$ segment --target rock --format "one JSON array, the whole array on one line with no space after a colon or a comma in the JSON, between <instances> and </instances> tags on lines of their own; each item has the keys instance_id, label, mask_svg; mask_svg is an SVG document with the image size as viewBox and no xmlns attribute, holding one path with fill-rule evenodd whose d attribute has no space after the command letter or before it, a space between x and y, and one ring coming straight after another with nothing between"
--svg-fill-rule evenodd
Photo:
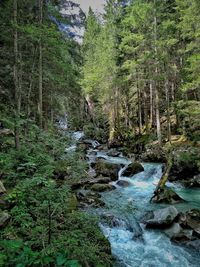
<instances>
[{"instance_id":1,"label":"rock","mask_svg":"<svg viewBox=\"0 0 200 267\"><path fill-rule=\"evenodd\" d=\"M78 200L82 200L86 198L88 193L88 190L80 189L82 190L78 190L76 193L76 196Z\"/></svg>"},{"instance_id":2,"label":"rock","mask_svg":"<svg viewBox=\"0 0 200 267\"><path fill-rule=\"evenodd\" d=\"M155 162L161 163L165 163L167 161L166 156L163 150L160 146L156 144L151 144L153 145L149 145L146 150L140 157L140 159L144 162L152 162L157 163Z\"/></svg>"},{"instance_id":3,"label":"rock","mask_svg":"<svg viewBox=\"0 0 200 267\"><path fill-rule=\"evenodd\" d=\"M72 181L71 187L74 191L75 190L81 187L89 187L91 185L100 183L101 184L107 184L111 182L111 179L109 177L105 177L102 176L95 178L84 179L77 181Z\"/></svg>"},{"instance_id":4,"label":"rock","mask_svg":"<svg viewBox=\"0 0 200 267\"><path fill-rule=\"evenodd\" d=\"M195 175L194 177L190 179L185 181L184 179L184 182L185 186L190 187L200 187L200 173L199 175Z\"/></svg>"},{"instance_id":5,"label":"rock","mask_svg":"<svg viewBox=\"0 0 200 267\"><path fill-rule=\"evenodd\" d=\"M188 229L183 229L180 225L179 223L174 223L172 226L164 231L166 235L170 237L171 240L179 243L180 242L184 242L190 240L194 239L193 238L193 231Z\"/></svg>"},{"instance_id":6,"label":"rock","mask_svg":"<svg viewBox=\"0 0 200 267\"><path fill-rule=\"evenodd\" d=\"M153 218L150 219L146 221L146 227L151 228L163 228L168 226L172 224L176 217L177 217L178 213L177 209L173 206L169 206L169 207L162 209L157 210L153 212Z\"/></svg>"},{"instance_id":7,"label":"rock","mask_svg":"<svg viewBox=\"0 0 200 267\"><path fill-rule=\"evenodd\" d=\"M122 167L118 164L115 164L107 162L103 160L99 160L101 159L97 160L95 167L95 169L97 176L101 176L101 175L103 176L110 177L112 181L114 181L118 180L118 175L119 171L121 168Z\"/></svg>"},{"instance_id":8,"label":"rock","mask_svg":"<svg viewBox=\"0 0 200 267\"><path fill-rule=\"evenodd\" d=\"M80 143L82 143L88 146L89 149L89 147L96 148L100 146L99 142L95 140L85 139L83 141L82 139Z\"/></svg>"},{"instance_id":9,"label":"rock","mask_svg":"<svg viewBox=\"0 0 200 267\"><path fill-rule=\"evenodd\" d=\"M178 224L180 223L173 223L173 225L169 228L164 231L167 236L171 238L170 239L177 235L181 232L182 229L180 225Z\"/></svg>"},{"instance_id":10,"label":"rock","mask_svg":"<svg viewBox=\"0 0 200 267\"><path fill-rule=\"evenodd\" d=\"M119 182L118 180L116 184L121 187L126 187L130 186L130 183L127 181L123 180L119 180Z\"/></svg>"},{"instance_id":11,"label":"rock","mask_svg":"<svg viewBox=\"0 0 200 267\"><path fill-rule=\"evenodd\" d=\"M2 212L0 215L0 229L4 228L5 226L6 228L6 224L7 225L9 221L11 216L6 212Z\"/></svg>"},{"instance_id":12,"label":"rock","mask_svg":"<svg viewBox=\"0 0 200 267\"><path fill-rule=\"evenodd\" d=\"M100 194L96 192L92 192L88 190L79 190L76 194L77 198L79 201L79 207L89 207L87 206L101 207L105 205L105 203L101 200L101 196Z\"/></svg>"},{"instance_id":13,"label":"rock","mask_svg":"<svg viewBox=\"0 0 200 267\"><path fill-rule=\"evenodd\" d=\"M159 189L159 190L156 194L151 200L152 202L157 203L163 203L172 204L179 203L184 201L179 195L170 188L166 187L162 188L164 189Z\"/></svg>"},{"instance_id":14,"label":"rock","mask_svg":"<svg viewBox=\"0 0 200 267\"><path fill-rule=\"evenodd\" d=\"M6 190L4 186L2 181L0 181L0 194L2 194L6 193Z\"/></svg>"},{"instance_id":15,"label":"rock","mask_svg":"<svg viewBox=\"0 0 200 267\"><path fill-rule=\"evenodd\" d=\"M190 180L192 180L195 175L199 176L199 163L198 163L200 159L200 151L198 147L186 146L182 146L173 151L173 163L172 167L170 171L169 178L170 181L179 181L179 180L184 182L185 179L187 179L186 183L189 187L190 185Z\"/></svg>"},{"instance_id":16,"label":"rock","mask_svg":"<svg viewBox=\"0 0 200 267\"><path fill-rule=\"evenodd\" d=\"M120 156L121 152L120 152L116 150L111 150L106 154L111 157L116 157Z\"/></svg>"},{"instance_id":17,"label":"rock","mask_svg":"<svg viewBox=\"0 0 200 267\"><path fill-rule=\"evenodd\" d=\"M193 235L199 238L200 238L200 210L194 209L190 211L189 211L184 214L180 214L179 218L179 222L182 227L192 229L194 231Z\"/></svg>"},{"instance_id":18,"label":"rock","mask_svg":"<svg viewBox=\"0 0 200 267\"><path fill-rule=\"evenodd\" d=\"M101 192L110 191L116 188L112 185L108 184L95 184L91 186L91 190L98 192Z\"/></svg>"},{"instance_id":19,"label":"rock","mask_svg":"<svg viewBox=\"0 0 200 267\"><path fill-rule=\"evenodd\" d=\"M144 170L143 166L139 163L138 162L134 162L127 166L127 168L123 171L121 175L123 176L130 177L134 175L143 171L144 171Z\"/></svg>"}]
</instances>

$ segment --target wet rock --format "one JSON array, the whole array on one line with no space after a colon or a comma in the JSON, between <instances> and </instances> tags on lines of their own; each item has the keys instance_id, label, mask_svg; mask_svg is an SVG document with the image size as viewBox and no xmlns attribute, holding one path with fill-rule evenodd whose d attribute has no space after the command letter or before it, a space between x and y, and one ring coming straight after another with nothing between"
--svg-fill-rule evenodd
<instances>
[{"instance_id":1,"label":"wet rock","mask_svg":"<svg viewBox=\"0 0 200 267\"><path fill-rule=\"evenodd\" d=\"M143 166L139 163L137 162L133 162L135 163L132 163L129 165L127 167L122 173L122 176L130 177L134 175L143 171L144 171L144 170Z\"/></svg>"},{"instance_id":2,"label":"wet rock","mask_svg":"<svg viewBox=\"0 0 200 267\"><path fill-rule=\"evenodd\" d=\"M120 156L121 152L120 152L116 150L111 150L106 154L111 157L116 157Z\"/></svg>"},{"instance_id":3,"label":"wet rock","mask_svg":"<svg viewBox=\"0 0 200 267\"><path fill-rule=\"evenodd\" d=\"M112 185L108 184L95 184L91 186L91 190L98 192L101 192L110 191L116 188Z\"/></svg>"},{"instance_id":4,"label":"wet rock","mask_svg":"<svg viewBox=\"0 0 200 267\"><path fill-rule=\"evenodd\" d=\"M173 225L169 228L164 231L167 236L169 236L171 240L176 242L179 243L194 239L193 235L193 231L189 229L185 229L181 227L179 223L173 223Z\"/></svg>"},{"instance_id":5,"label":"wet rock","mask_svg":"<svg viewBox=\"0 0 200 267\"><path fill-rule=\"evenodd\" d=\"M164 231L167 236L171 238L170 239L177 235L178 234L182 231L182 227L178 224L180 223L173 223L173 225L169 228Z\"/></svg>"},{"instance_id":6,"label":"wet rock","mask_svg":"<svg viewBox=\"0 0 200 267\"><path fill-rule=\"evenodd\" d=\"M146 221L146 227L151 228L164 228L172 224L176 217L177 217L178 213L177 209L173 206L169 206L169 207L162 209L157 210L153 212L153 218L150 219Z\"/></svg>"},{"instance_id":7,"label":"wet rock","mask_svg":"<svg viewBox=\"0 0 200 267\"><path fill-rule=\"evenodd\" d=\"M130 183L127 181L123 180L119 180L119 182L118 180L116 184L121 187L126 187L130 186Z\"/></svg>"},{"instance_id":8,"label":"wet rock","mask_svg":"<svg viewBox=\"0 0 200 267\"><path fill-rule=\"evenodd\" d=\"M189 211L184 214L180 214L179 218L179 222L182 227L192 229L194 231L193 234L195 236L199 238L200 238L200 210L194 209L190 211Z\"/></svg>"},{"instance_id":9,"label":"wet rock","mask_svg":"<svg viewBox=\"0 0 200 267\"><path fill-rule=\"evenodd\" d=\"M119 171L121 168L120 164L115 164L107 162L103 160L100 159L96 161L95 169L97 176L104 176L109 177L114 181L118 180L118 175Z\"/></svg>"},{"instance_id":10,"label":"wet rock","mask_svg":"<svg viewBox=\"0 0 200 267\"><path fill-rule=\"evenodd\" d=\"M100 146L99 142L95 140L87 139L83 139L83 141L82 139L80 143L85 144L89 149L89 147L96 148Z\"/></svg>"},{"instance_id":11,"label":"wet rock","mask_svg":"<svg viewBox=\"0 0 200 267\"><path fill-rule=\"evenodd\" d=\"M151 200L152 202L157 203L176 204L174 203L184 202L184 200L175 192L170 188L166 187L165 187L161 189L158 190L160 191L156 192L156 194Z\"/></svg>"},{"instance_id":12,"label":"wet rock","mask_svg":"<svg viewBox=\"0 0 200 267\"><path fill-rule=\"evenodd\" d=\"M6 212L2 212L1 214L0 212L0 229L4 228L5 226L6 228L6 224L7 225L9 221L11 216Z\"/></svg>"}]
</instances>

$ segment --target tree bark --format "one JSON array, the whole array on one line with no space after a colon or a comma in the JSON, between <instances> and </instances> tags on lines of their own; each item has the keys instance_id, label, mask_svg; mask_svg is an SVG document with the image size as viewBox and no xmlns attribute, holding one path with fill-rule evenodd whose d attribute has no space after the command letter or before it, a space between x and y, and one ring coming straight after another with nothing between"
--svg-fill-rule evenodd
<instances>
[{"instance_id":1,"label":"tree bark","mask_svg":"<svg viewBox=\"0 0 200 267\"><path fill-rule=\"evenodd\" d=\"M149 121L150 124L151 129L153 126L153 88L152 81L150 81L150 123Z\"/></svg>"},{"instance_id":2,"label":"tree bark","mask_svg":"<svg viewBox=\"0 0 200 267\"><path fill-rule=\"evenodd\" d=\"M170 103L169 88L169 83L167 80L165 83L166 94L167 108L167 137L169 142L171 143L171 126L170 111Z\"/></svg>"},{"instance_id":3,"label":"tree bark","mask_svg":"<svg viewBox=\"0 0 200 267\"><path fill-rule=\"evenodd\" d=\"M158 57L157 42L157 18L156 13L157 15L156 4L156 0L154 0L154 43L155 59L156 57L155 64L156 64L155 69L155 83L154 81L155 87L155 102L156 116L156 120L157 136L159 144L160 145L162 145L162 138L161 131L160 116L159 103L159 99L158 86L156 80L158 76L158 63L159 65Z\"/></svg>"},{"instance_id":4,"label":"tree bark","mask_svg":"<svg viewBox=\"0 0 200 267\"><path fill-rule=\"evenodd\" d=\"M164 188L169 176L171 168L172 168L172 155L170 151L168 158L167 164L164 172L154 192L154 194L152 198L152 199L159 194L162 189Z\"/></svg>"},{"instance_id":5,"label":"tree bark","mask_svg":"<svg viewBox=\"0 0 200 267\"><path fill-rule=\"evenodd\" d=\"M39 46L39 93L39 101L38 105L39 117L39 124L42 129L43 125L43 60L42 43L41 37L40 35ZM39 23L41 28L42 28L43 20L43 0L39 0Z\"/></svg>"},{"instance_id":6,"label":"tree bark","mask_svg":"<svg viewBox=\"0 0 200 267\"><path fill-rule=\"evenodd\" d=\"M14 65L13 72L14 84L15 92L14 90L15 108L15 147L18 151L20 147L19 132L19 128L20 110L20 92L19 88L18 71L18 33L17 29L18 19L18 4L17 0L14 0L13 5L13 14L15 27L14 34Z\"/></svg>"}]
</instances>

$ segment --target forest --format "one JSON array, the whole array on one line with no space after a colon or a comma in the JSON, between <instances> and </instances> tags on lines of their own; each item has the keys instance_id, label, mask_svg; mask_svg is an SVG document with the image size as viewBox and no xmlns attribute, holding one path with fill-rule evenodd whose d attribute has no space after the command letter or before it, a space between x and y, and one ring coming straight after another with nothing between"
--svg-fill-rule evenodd
<instances>
[{"instance_id":1,"label":"forest","mask_svg":"<svg viewBox=\"0 0 200 267\"><path fill-rule=\"evenodd\" d=\"M90 7L88 13L83 12L79 1L57 0L0 0L0 266L23 267L31 266L104 267L141 267L174 267L199 266L200 248L200 17L200 0L106 0L102 15Z\"/></svg>"}]
</instances>

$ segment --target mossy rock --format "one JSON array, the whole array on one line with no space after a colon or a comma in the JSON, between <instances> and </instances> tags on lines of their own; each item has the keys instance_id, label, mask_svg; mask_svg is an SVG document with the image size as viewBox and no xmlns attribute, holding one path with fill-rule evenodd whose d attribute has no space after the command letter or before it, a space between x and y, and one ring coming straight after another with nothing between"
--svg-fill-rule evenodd
<instances>
[{"instance_id":1,"label":"mossy rock","mask_svg":"<svg viewBox=\"0 0 200 267\"><path fill-rule=\"evenodd\" d=\"M129 165L128 166L122 173L122 176L130 177L134 175L143 171L144 171L144 168L141 163L137 162L133 162L135 163L132 163Z\"/></svg>"},{"instance_id":2,"label":"mossy rock","mask_svg":"<svg viewBox=\"0 0 200 267\"><path fill-rule=\"evenodd\" d=\"M118 175L119 171L121 168L122 167L118 164L115 164L103 161L104 160L98 160L96 164L95 165L95 169L97 176L102 176L100 175L104 176L109 177L114 181L118 180Z\"/></svg>"},{"instance_id":3,"label":"mossy rock","mask_svg":"<svg viewBox=\"0 0 200 267\"><path fill-rule=\"evenodd\" d=\"M184 200L175 192L170 188L166 187L165 187L161 189L160 189L152 199L152 202L157 203L176 204L177 203L184 202Z\"/></svg>"},{"instance_id":4,"label":"mossy rock","mask_svg":"<svg viewBox=\"0 0 200 267\"><path fill-rule=\"evenodd\" d=\"M173 162L172 167L170 171L169 180L173 181L176 180L186 180L186 183L190 184L190 179L199 174L199 169L200 153L200 149L199 147L187 146L182 146L174 150L172 158Z\"/></svg>"}]
</instances>

